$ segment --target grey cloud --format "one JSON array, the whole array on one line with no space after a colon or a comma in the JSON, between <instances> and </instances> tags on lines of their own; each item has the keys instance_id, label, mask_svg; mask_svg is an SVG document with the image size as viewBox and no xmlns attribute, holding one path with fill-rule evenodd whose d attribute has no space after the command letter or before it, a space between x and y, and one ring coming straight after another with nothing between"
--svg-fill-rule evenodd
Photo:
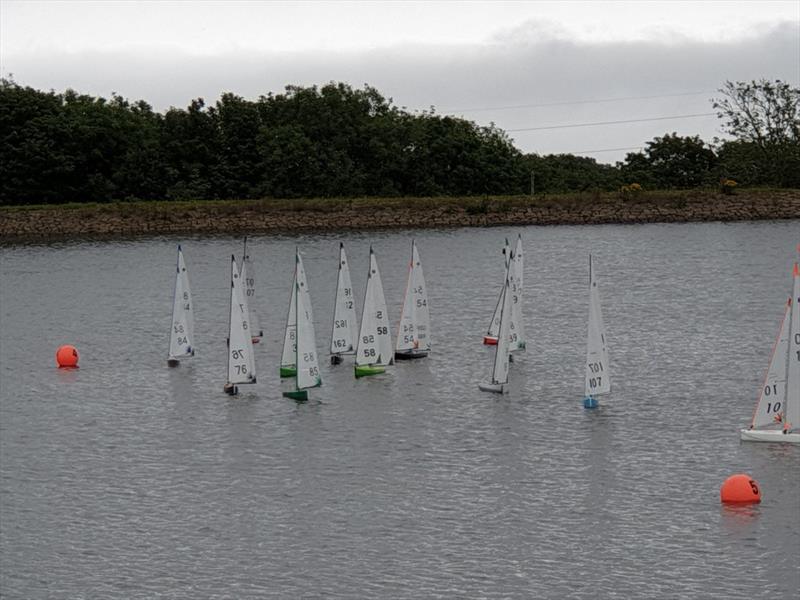
<instances>
[{"instance_id":1,"label":"grey cloud","mask_svg":"<svg viewBox=\"0 0 800 600\"><path fill-rule=\"evenodd\" d=\"M13 73L18 83L44 89L72 89L106 97L113 91L132 99L144 98L158 110L187 105L191 98L202 97L211 102L228 90L249 98L282 90L286 84L309 85L341 80L358 87L368 83L410 110L436 106L438 110L480 108L716 90L727 80L781 79L797 85L800 80L800 41L796 23L788 23L735 42L717 43L688 42L677 44L653 42L582 44L555 38L553 32L540 24L497 38L491 43L466 46L400 46L357 52L234 54L200 57L153 49L130 53L89 53L52 56L19 55L3 57L3 74ZM493 122L505 129L710 112L710 95L519 109L463 112L463 116L483 124ZM512 134L521 150L545 153L635 146L672 130L709 140L720 133L718 120L709 118ZM625 152L596 155L599 161L622 160Z\"/></svg>"}]
</instances>

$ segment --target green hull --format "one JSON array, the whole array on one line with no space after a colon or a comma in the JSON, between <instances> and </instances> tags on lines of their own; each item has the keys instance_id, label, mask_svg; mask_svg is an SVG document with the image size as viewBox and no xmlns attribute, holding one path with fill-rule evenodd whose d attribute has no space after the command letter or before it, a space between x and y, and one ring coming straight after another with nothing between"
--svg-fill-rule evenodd
<instances>
[{"instance_id":1,"label":"green hull","mask_svg":"<svg viewBox=\"0 0 800 600\"><path fill-rule=\"evenodd\" d=\"M385 372L385 368L380 366L361 366L355 365L355 377L358 378L374 375L380 374Z\"/></svg>"},{"instance_id":2,"label":"green hull","mask_svg":"<svg viewBox=\"0 0 800 600\"><path fill-rule=\"evenodd\" d=\"M293 391L283 392L282 396L298 401L308 401L308 394L306 390L295 390Z\"/></svg>"},{"instance_id":3,"label":"green hull","mask_svg":"<svg viewBox=\"0 0 800 600\"><path fill-rule=\"evenodd\" d=\"M295 367L280 367L280 377L282 378L295 377L297 374Z\"/></svg>"}]
</instances>

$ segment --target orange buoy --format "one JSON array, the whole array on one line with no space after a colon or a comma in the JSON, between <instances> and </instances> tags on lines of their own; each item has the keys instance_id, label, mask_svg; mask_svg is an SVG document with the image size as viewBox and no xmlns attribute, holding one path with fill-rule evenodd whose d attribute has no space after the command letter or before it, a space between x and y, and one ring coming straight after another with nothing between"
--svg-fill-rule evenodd
<instances>
[{"instance_id":1,"label":"orange buoy","mask_svg":"<svg viewBox=\"0 0 800 600\"><path fill-rule=\"evenodd\" d=\"M78 360L79 356L76 348L71 345L61 345L56 352L56 361L59 368L78 368Z\"/></svg>"},{"instance_id":2,"label":"orange buoy","mask_svg":"<svg viewBox=\"0 0 800 600\"><path fill-rule=\"evenodd\" d=\"M720 491L721 501L724 503L761 503L761 492L757 482L748 475L744 474L735 474L726 479L722 485Z\"/></svg>"}]
</instances>

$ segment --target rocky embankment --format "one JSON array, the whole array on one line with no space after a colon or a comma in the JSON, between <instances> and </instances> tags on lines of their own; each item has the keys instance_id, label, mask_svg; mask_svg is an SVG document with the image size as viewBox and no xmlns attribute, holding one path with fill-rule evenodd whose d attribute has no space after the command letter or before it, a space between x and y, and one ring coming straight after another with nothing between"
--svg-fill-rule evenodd
<instances>
[{"instance_id":1,"label":"rocky embankment","mask_svg":"<svg viewBox=\"0 0 800 600\"><path fill-rule=\"evenodd\" d=\"M31 208L8 208L0 210L0 237L4 240L61 238L66 237L193 233L286 232L305 230L321 231L390 228L423 228L484 226L723 221L734 221L800 218L800 190L748 192L741 191L734 195L711 193L659 194L655 192L632 198L614 196L579 196L464 198L323 200L271 201L121 203Z\"/></svg>"}]
</instances>

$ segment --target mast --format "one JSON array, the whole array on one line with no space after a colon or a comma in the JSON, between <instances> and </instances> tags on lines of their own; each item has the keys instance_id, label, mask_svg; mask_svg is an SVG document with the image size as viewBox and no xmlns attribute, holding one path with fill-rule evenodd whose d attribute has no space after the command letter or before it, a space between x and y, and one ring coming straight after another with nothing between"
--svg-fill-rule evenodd
<instances>
[{"instance_id":1,"label":"mast","mask_svg":"<svg viewBox=\"0 0 800 600\"><path fill-rule=\"evenodd\" d=\"M334 300L333 317L331 327L331 355L337 355L341 353L336 352L333 346L335 336L337 311L339 300L339 292L342 274L342 262L343 242L340 242L340 248L338 269L336 291Z\"/></svg>"},{"instance_id":2,"label":"mast","mask_svg":"<svg viewBox=\"0 0 800 600\"><path fill-rule=\"evenodd\" d=\"M356 349L356 354L355 365L373 364L359 361L360 356L359 351L362 345L362 335L364 332L365 319L372 319L372 316L366 316L374 314L374 303L368 301L372 292L372 262L373 248L370 244L370 254L367 281L365 287L364 299L362 311L362 322L359 331Z\"/></svg>"},{"instance_id":3,"label":"mast","mask_svg":"<svg viewBox=\"0 0 800 600\"><path fill-rule=\"evenodd\" d=\"M299 270L299 251L296 246L295 287L295 368L295 386L296 390L300 390L299 382L300 374L300 363L299 359L300 341L300 333L299 329L300 315L299 308L301 291L299 288L300 283L298 280L297 273Z\"/></svg>"},{"instance_id":4,"label":"mast","mask_svg":"<svg viewBox=\"0 0 800 600\"><path fill-rule=\"evenodd\" d=\"M789 342L787 356L787 374L784 425L784 431L791 431L800 428L800 267L796 261L793 268L793 282L790 317Z\"/></svg>"},{"instance_id":5,"label":"mast","mask_svg":"<svg viewBox=\"0 0 800 600\"><path fill-rule=\"evenodd\" d=\"M417 337L415 313L415 303L413 297L412 290L414 271L414 242L412 239L412 249L407 278L407 282L398 330L397 339L395 347L395 351L414 349L414 341L418 339ZM411 334L410 346L405 339L409 336L403 336L404 328L406 334Z\"/></svg>"},{"instance_id":6,"label":"mast","mask_svg":"<svg viewBox=\"0 0 800 600\"><path fill-rule=\"evenodd\" d=\"M175 321L177 316L178 294L178 288L180 284L180 259L181 247L179 243L178 248L178 253L176 257L176 271L177 273L174 286L173 302L172 321L170 329L168 360L168 364L172 364L171 360L175 358L172 353L172 342L175 332Z\"/></svg>"},{"instance_id":7,"label":"mast","mask_svg":"<svg viewBox=\"0 0 800 600\"><path fill-rule=\"evenodd\" d=\"M233 316L234 286L233 270L235 267L235 256L232 254L232 262L230 280L230 298L228 315L229 313L229 323L227 341L227 355L228 359L227 364L227 381L226 392L227 390L227 386L232 386L230 374L231 372L231 342L232 332ZM233 386L229 393L234 394L236 390L236 386Z\"/></svg>"},{"instance_id":8,"label":"mast","mask_svg":"<svg viewBox=\"0 0 800 600\"><path fill-rule=\"evenodd\" d=\"M508 319L510 310L509 282L507 274L505 279L501 295L500 327L498 333L498 340L493 368L492 379L492 383L501 385L508 382L508 369L509 353L508 349L509 327ZM500 381L498 370L504 372L504 381Z\"/></svg>"}]
</instances>

